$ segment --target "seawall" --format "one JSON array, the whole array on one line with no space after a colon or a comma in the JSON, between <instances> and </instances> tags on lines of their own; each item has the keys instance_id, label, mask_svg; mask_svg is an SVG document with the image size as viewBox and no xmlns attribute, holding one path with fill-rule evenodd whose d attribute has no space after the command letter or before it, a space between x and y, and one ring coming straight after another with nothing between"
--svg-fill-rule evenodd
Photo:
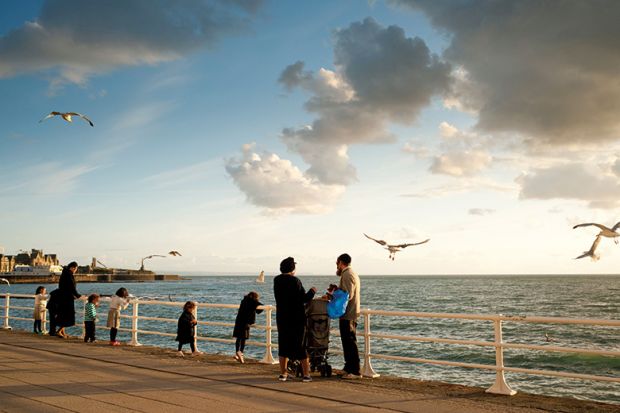
<instances>
[{"instance_id":1,"label":"seawall","mask_svg":"<svg viewBox=\"0 0 620 413\"><path fill-rule=\"evenodd\" d=\"M177 281L182 279L179 275L171 274L139 273L133 273L129 274L75 274L76 282L102 282L100 283L121 281L126 282L141 282L164 281ZM39 275L41 276L31 276L0 274L0 278L6 278L11 284L53 284L58 282L59 276L55 275L51 276Z\"/></svg>"}]
</instances>

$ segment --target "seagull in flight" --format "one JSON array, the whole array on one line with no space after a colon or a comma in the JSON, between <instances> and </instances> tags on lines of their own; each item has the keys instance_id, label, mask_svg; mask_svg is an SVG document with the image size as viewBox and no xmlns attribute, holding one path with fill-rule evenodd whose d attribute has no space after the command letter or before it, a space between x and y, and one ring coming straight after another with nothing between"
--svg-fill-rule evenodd
<instances>
[{"instance_id":1,"label":"seagull in flight","mask_svg":"<svg viewBox=\"0 0 620 413\"><path fill-rule=\"evenodd\" d=\"M615 243L618 244L620 235L617 231L620 226L620 222L617 222L611 229L601 224L595 223L586 223L575 225L572 229L580 228L578 227L595 226L601 230L598 235L610 238L613 238Z\"/></svg>"},{"instance_id":2,"label":"seagull in flight","mask_svg":"<svg viewBox=\"0 0 620 413\"><path fill-rule=\"evenodd\" d=\"M48 119L56 116L60 116L66 121L70 123L72 123L72 117L75 116L79 117L83 119L89 123L91 127L95 127L93 123L89 118L84 115L74 112L59 112L53 111L45 117L38 122L40 123Z\"/></svg>"},{"instance_id":3,"label":"seagull in flight","mask_svg":"<svg viewBox=\"0 0 620 413\"><path fill-rule=\"evenodd\" d=\"M8 280L4 278L0 278L0 282L6 283L9 287L10 285L10 284Z\"/></svg>"},{"instance_id":4,"label":"seagull in flight","mask_svg":"<svg viewBox=\"0 0 620 413\"><path fill-rule=\"evenodd\" d=\"M363 235L369 239L372 240L385 247L385 249L389 251L389 259L394 261L396 253L407 247L412 246L420 245L428 242L431 239L427 239L421 242L415 243L393 244L388 244L386 241L373 238L364 233Z\"/></svg>"},{"instance_id":5,"label":"seagull in flight","mask_svg":"<svg viewBox=\"0 0 620 413\"><path fill-rule=\"evenodd\" d=\"M167 254L174 256L182 256L178 251L172 250L174 251L171 251Z\"/></svg>"},{"instance_id":6,"label":"seagull in flight","mask_svg":"<svg viewBox=\"0 0 620 413\"><path fill-rule=\"evenodd\" d=\"M600 255L596 254L596 250L600 242L602 235L600 234L598 235L597 235L589 251L586 251L581 255L575 258L575 259L579 259L584 258L589 256L593 261L597 261L600 259Z\"/></svg>"}]
</instances>

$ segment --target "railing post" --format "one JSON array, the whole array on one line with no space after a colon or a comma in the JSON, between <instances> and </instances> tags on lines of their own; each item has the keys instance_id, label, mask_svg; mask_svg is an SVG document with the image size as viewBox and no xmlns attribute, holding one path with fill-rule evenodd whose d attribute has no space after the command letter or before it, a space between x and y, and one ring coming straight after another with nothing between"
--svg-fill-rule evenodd
<instances>
[{"instance_id":1,"label":"railing post","mask_svg":"<svg viewBox=\"0 0 620 413\"><path fill-rule=\"evenodd\" d=\"M45 310L43 313L41 323L41 328L42 334L46 334L48 333L47 328L47 309L45 309Z\"/></svg>"},{"instance_id":2,"label":"railing post","mask_svg":"<svg viewBox=\"0 0 620 413\"><path fill-rule=\"evenodd\" d=\"M362 371L362 376L366 377L375 378L380 376L380 374L376 373L373 368L371 364L371 357L370 334L370 309L366 309L363 313L364 317L364 365Z\"/></svg>"},{"instance_id":3,"label":"railing post","mask_svg":"<svg viewBox=\"0 0 620 413\"><path fill-rule=\"evenodd\" d=\"M88 302L88 300L86 299L81 298L80 300L81 300L83 304L82 309L82 333L82 337L80 338L84 339L86 336L86 329L84 320L85 314L85 309L86 305ZM81 296L84 297L86 296Z\"/></svg>"},{"instance_id":4,"label":"railing post","mask_svg":"<svg viewBox=\"0 0 620 413\"><path fill-rule=\"evenodd\" d=\"M272 353L272 314L273 306L265 306L266 328L266 340L265 353L261 363L270 364L275 364L278 362L274 360Z\"/></svg>"},{"instance_id":5,"label":"railing post","mask_svg":"<svg viewBox=\"0 0 620 413\"><path fill-rule=\"evenodd\" d=\"M494 384L485 391L488 393L505 395L509 395L511 396L518 393L508 385L505 380L504 370L503 349L502 327L501 314L494 320L494 326L496 361L496 376Z\"/></svg>"},{"instance_id":6,"label":"railing post","mask_svg":"<svg viewBox=\"0 0 620 413\"><path fill-rule=\"evenodd\" d=\"M5 330L11 330L11 328L9 324L9 319L10 299L10 293L6 293L5 295L4 310L4 320L2 329Z\"/></svg>"},{"instance_id":7,"label":"railing post","mask_svg":"<svg viewBox=\"0 0 620 413\"><path fill-rule=\"evenodd\" d=\"M138 341L138 316L139 306L138 299L135 299L132 303L132 310L131 333L131 340L129 344L132 346L142 346Z\"/></svg>"},{"instance_id":8,"label":"railing post","mask_svg":"<svg viewBox=\"0 0 620 413\"><path fill-rule=\"evenodd\" d=\"M197 323L195 326L194 344L194 348L198 351L198 340L197 340L199 333L198 328L199 324ZM198 321L198 303L196 302L193 303L195 304L194 311L194 316L196 321Z\"/></svg>"}]
</instances>

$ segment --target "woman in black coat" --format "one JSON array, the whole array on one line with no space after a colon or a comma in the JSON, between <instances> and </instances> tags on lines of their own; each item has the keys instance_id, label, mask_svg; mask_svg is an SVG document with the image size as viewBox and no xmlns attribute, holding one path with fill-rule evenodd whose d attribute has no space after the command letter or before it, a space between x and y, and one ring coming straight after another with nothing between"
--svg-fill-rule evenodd
<instances>
[{"instance_id":1,"label":"woman in black coat","mask_svg":"<svg viewBox=\"0 0 620 413\"><path fill-rule=\"evenodd\" d=\"M287 367L288 359L300 360L304 374L303 381L311 381L309 374L309 362L304 341L306 322L305 304L313 298L316 290L313 286L307 293L301 282L295 275L295 262L291 256L281 262L280 267L282 274L274 278L274 292L276 303L276 318L278 334L278 351L281 375L278 379L285 382L288 378Z\"/></svg>"},{"instance_id":2,"label":"woman in black coat","mask_svg":"<svg viewBox=\"0 0 620 413\"><path fill-rule=\"evenodd\" d=\"M253 291L245 296L241 302L236 318L233 333L233 335L236 339L235 347L236 347L235 357L240 363L244 363L244 358L243 354L246 340L249 338L250 325L255 324L256 314L260 314L264 310L258 310L257 307L264 305L259 300L259 294Z\"/></svg>"},{"instance_id":3,"label":"woman in black coat","mask_svg":"<svg viewBox=\"0 0 620 413\"><path fill-rule=\"evenodd\" d=\"M63 268L59 281L58 288L59 292L56 302L56 326L60 327L56 334L57 335L63 338L68 338L65 332L65 328L75 325L75 315L74 300L81 297L76 288L76 281L74 275L79 265L75 262L71 262L70 264Z\"/></svg>"}]
</instances>

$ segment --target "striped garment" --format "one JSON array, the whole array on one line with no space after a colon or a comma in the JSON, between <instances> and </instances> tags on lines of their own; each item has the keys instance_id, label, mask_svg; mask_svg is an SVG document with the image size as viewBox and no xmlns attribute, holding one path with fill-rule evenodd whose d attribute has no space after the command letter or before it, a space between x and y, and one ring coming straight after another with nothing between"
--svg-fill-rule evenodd
<instances>
[{"instance_id":1,"label":"striped garment","mask_svg":"<svg viewBox=\"0 0 620 413\"><path fill-rule=\"evenodd\" d=\"M85 307L84 320L85 321L96 321L97 312L95 304L91 303L87 303Z\"/></svg>"}]
</instances>

